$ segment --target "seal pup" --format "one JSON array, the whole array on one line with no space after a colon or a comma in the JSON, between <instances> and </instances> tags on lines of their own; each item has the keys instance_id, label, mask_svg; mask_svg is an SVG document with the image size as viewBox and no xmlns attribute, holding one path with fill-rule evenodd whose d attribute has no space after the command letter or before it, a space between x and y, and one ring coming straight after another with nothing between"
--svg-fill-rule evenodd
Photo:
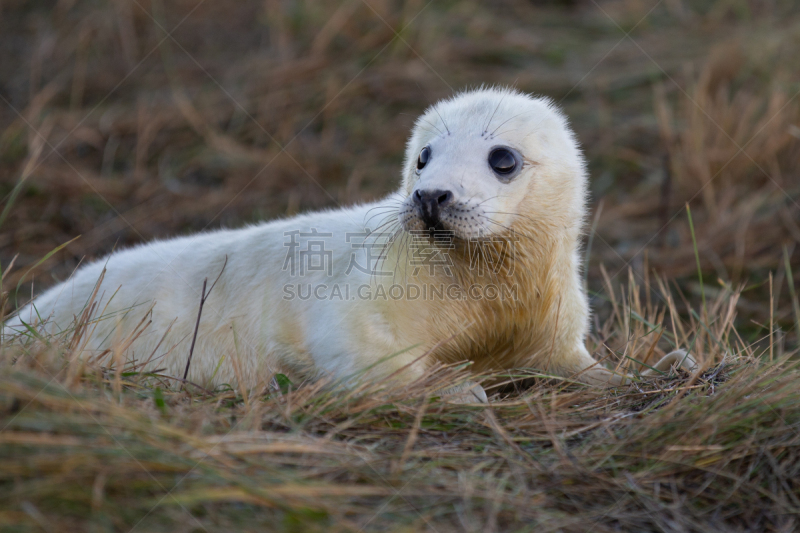
<instances>
[{"instance_id":1,"label":"seal pup","mask_svg":"<svg viewBox=\"0 0 800 533\"><path fill-rule=\"evenodd\" d=\"M628 377L599 366L584 346L590 311L581 281L580 240L586 216L587 176L583 156L565 117L550 101L505 88L482 88L461 93L429 107L416 122L407 145L400 189L380 201L267 222L235 230L226 229L144 244L121 251L81 268L68 280L50 289L6 323L5 334L25 330L24 320L51 334L72 327L92 300L97 318L88 331L83 357L112 352L146 320L150 323L124 355L130 360L145 361L148 354L159 352L147 365L181 378L188 361L189 343L199 321L188 380L209 385L240 382L248 388L269 380L278 370L300 379L330 377L339 380L380 378L414 380L435 362L472 361L476 372L526 367L599 385L616 385ZM444 391L457 401L486 401L485 392L473 382ZM692 369L697 363L682 350L667 355L653 366L662 371L674 365ZM217 278L198 319L197 310L205 280Z\"/></svg>"}]
</instances>

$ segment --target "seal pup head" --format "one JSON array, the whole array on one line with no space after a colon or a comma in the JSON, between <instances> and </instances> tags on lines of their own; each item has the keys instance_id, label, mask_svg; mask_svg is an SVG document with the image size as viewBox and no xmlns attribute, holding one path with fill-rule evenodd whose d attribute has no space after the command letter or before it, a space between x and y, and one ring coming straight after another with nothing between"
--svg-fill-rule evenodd
<instances>
[{"instance_id":1,"label":"seal pup head","mask_svg":"<svg viewBox=\"0 0 800 533\"><path fill-rule=\"evenodd\" d=\"M533 97L510 88L482 88L461 93L433 105L418 119L407 144L401 192L405 197L398 211L399 221L405 231L448 231L457 239L468 240L502 237L514 232L525 234L545 232L554 238L561 234L577 241L585 213L586 179L584 160L565 118L549 99Z\"/></svg>"}]
</instances>

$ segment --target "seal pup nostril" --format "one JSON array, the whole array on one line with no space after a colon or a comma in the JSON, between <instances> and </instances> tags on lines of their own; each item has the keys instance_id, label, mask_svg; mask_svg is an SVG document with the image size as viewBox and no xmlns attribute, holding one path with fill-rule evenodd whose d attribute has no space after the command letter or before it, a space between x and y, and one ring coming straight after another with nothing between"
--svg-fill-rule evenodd
<instances>
[{"instance_id":1,"label":"seal pup nostril","mask_svg":"<svg viewBox=\"0 0 800 533\"><path fill-rule=\"evenodd\" d=\"M453 200L453 193L450 191L437 191L441 193L438 197L437 200L440 208L445 207L450 204Z\"/></svg>"}]
</instances>

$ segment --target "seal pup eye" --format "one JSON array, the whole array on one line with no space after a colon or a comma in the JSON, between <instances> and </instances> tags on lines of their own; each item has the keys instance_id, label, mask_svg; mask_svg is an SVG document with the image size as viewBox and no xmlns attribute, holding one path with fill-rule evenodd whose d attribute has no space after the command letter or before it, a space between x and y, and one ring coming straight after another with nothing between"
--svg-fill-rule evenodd
<instances>
[{"instance_id":1,"label":"seal pup eye","mask_svg":"<svg viewBox=\"0 0 800 533\"><path fill-rule=\"evenodd\" d=\"M426 145L421 151L419 155L416 167L417 171L418 171L425 167L431 156L431 152L430 148Z\"/></svg>"},{"instance_id":2,"label":"seal pup eye","mask_svg":"<svg viewBox=\"0 0 800 533\"><path fill-rule=\"evenodd\" d=\"M518 166L517 159L511 151L505 148L496 148L489 154L488 163L494 172L501 176L507 176L513 173Z\"/></svg>"}]
</instances>

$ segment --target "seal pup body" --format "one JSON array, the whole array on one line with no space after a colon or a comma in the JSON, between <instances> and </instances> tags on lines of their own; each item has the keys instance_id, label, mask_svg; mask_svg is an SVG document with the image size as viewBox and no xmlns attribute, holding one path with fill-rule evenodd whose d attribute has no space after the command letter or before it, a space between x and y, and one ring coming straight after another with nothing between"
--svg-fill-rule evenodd
<instances>
[{"instance_id":1,"label":"seal pup body","mask_svg":"<svg viewBox=\"0 0 800 533\"><path fill-rule=\"evenodd\" d=\"M148 368L162 368L172 376L182 377L204 280L219 277L203 308L188 379L203 384L244 382L250 388L282 371L301 378L331 377L338 379L394 375L411 381L435 362L473 361L476 371L531 367L597 384L617 384L626 378L597 365L584 346L590 312L580 277L580 240L586 213L587 179L583 157L563 115L549 101L506 89L483 89L462 93L429 108L417 121L407 147L400 191L374 203L318 212L235 230L224 230L150 243L115 253L76 272L69 280L49 290L5 325L6 334L24 329L23 320L53 332L70 328L95 293L99 319L92 324L84 357L115 350L145 318L150 324L124 356L140 362L155 354ZM655 365L660 371L675 363L691 368L695 362L684 353L672 353ZM467 398L486 399L482 390L470 383Z\"/></svg>"}]
</instances>

